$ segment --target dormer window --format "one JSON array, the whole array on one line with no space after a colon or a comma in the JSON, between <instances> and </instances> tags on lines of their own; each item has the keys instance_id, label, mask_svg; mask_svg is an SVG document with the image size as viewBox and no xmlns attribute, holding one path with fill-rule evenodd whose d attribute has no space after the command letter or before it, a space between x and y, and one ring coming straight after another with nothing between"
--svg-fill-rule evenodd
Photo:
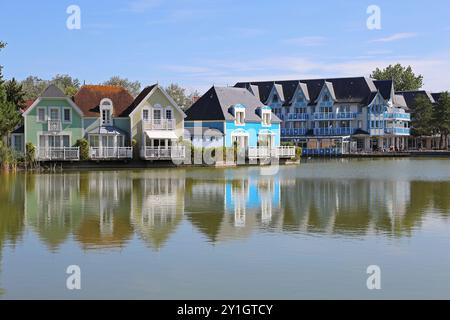
<instances>
[{"instance_id":1,"label":"dormer window","mask_svg":"<svg viewBox=\"0 0 450 320\"><path fill-rule=\"evenodd\" d=\"M262 115L262 124L268 126L271 124L271 111L269 110L263 110Z\"/></svg>"},{"instance_id":2,"label":"dormer window","mask_svg":"<svg viewBox=\"0 0 450 320\"><path fill-rule=\"evenodd\" d=\"M324 94L323 96L323 100L324 102L328 102L329 101L329 97L328 94Z\"/></svg>"},{"instance_id":3,"label":"dormer window","mask_svg":"<svg viewBox=\"0 0 450 320\"><path fill-rule=\"evenodd\" d=\"M105 126L113 125L112 124L112 117L113 105L111 100L109 99L103 99L100 104L100 108L101 124Z\"/></svg>"},{"instance_id":4,"label":"dormer window","mask_svg":"<svg viewBox=\"0 0 450 320\"><path fill-rule=\"evenodd\" d=\"M278 98L277 94L274 94L272 100L273 103L278 103Z\"/></svg>"},{"instance_id":5,"label":"dormer window","mask_svg":"<svg viewBox=\"0 0 450 320\"><path fill-rule=\"evenodd\" d=\"M240 110L235 112L235 116L236 124L239 125L244 125L245 123L245 112L242 110Z\"/></svg>"}]
</instances>

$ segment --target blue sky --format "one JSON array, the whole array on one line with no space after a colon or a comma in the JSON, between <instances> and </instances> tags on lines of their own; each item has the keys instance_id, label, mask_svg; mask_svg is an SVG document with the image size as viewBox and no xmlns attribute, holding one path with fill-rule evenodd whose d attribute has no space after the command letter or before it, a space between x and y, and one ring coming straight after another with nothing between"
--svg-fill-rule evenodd
<instances>
[{"instance_id":1,"label":"blue sky","mask_svg":"<svg viewBox=\"0 0 450 320\"><path fill-rule=\"evenodd\" d=\"M0 2L0 40L8 42L8 47L0 53L0 64L4 66L4 77L23 79L30 74L49 79L57 73L69 74L87 83L97 83L116 75L140 81L145 85L157 82L166 85L172 82L179 83L190 90L197 89L204 91L212 85L233 85L236 81L299 79L308 78L369 75L376 66L383 67L391 63L411 64L414 70L425 75L425 88L432 91L450 89L450 3L446 0L415 1L345 0L340 1L262 0L136 0L126 1L48 0L32 1L17 0ZM81 8L81 30L66 29L67 8L72 3ZM366 27L367 7L374 4L381 8L381 30L370 30Z\"/></svg>"}]
</instances>

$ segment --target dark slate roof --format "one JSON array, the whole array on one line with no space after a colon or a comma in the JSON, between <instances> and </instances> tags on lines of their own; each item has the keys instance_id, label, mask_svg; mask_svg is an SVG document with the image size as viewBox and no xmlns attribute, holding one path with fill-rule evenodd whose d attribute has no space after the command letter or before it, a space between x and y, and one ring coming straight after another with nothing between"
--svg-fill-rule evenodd
<instances>
[{"instance_id":1,"label":"dark slate roof","mask_svg":"<svg viewBox=\"0 0 450 320\"><path fill-rule=\"evenodd\" d=\"M85 117L98 117L100 113L100 108L99 106L102 99L109 98L113 104L113 112L114 116L121 116L134 100L131 94L124 88L120 86L91 85L90 85L85 85L77 92L73 98L75 103L82 111Z\"/></svg>"},{"instance_id":2,"label":"dark slate roof","mask_svg":"<svg viewBox=\"0 0 450 320\"><path fill-rule=\"evenodd\" d=\"M257 113L257 109L264 106L264 104L245 88L227 87L217 87L213 86L196 102L185 112L187 116L186 121L227 120L234 120L234 116L230 112L230 107L239 104L246 106L246 111L245 120L249 122L260 122L261 119ZM282 122L279 118L272 114L272 122Z\"/></svg>"},{"instance_id":3,"label":"dark slate roof","mask_svg":"<svg viewBox=\"0 0 450 320\"><path fill-rule=\"evenodd\" d=\"M24 132L24 125L21 125L21 126L17 128L13 131L12 130L12 134L23 134Z\"/></svg>"},{"instance_id":4,"label":"dark slate roof","mask_svg":"<svg viewBox=\"0 0 450 320\"><path fill-rule=\"evenodd\" d=\"M310 101L315 102L326 82L330 83L330 86L334 92L337 102L348 103L368 103L368 101L373 92L377 90L372 80L364 77L352 77L348 78L313 79L309 80L293 80L273 81L251 82L240 82L235 85L235 87L246 88L249 84L259 86L260 101L267 101L268 98L274 84L279 84L282 86L285 99L289 104L300 82L306 84Z\"/></svg>"},{"instance_id":5,"label":"dark slate roof","mask_svg":"<svg viewBox=\"0 0 450 320\"><path fill-rule=\"evenodd\" d=\"M435 102L437 103L440 99L442 92L440 93L431 93L432 96Z\"/></svg>"},{"instance_id":6,"label":"dark slate roof","mask_svg":"<svg viewBox=\"0 0 450 320\"><path fill-rule=\"evenodd\" d=\"M392 90L393 86L393 80L374 80L373 82L376 88L378 89L385 100L389 100L391 97Z\"/></svg>"},{"instance_id":7,"label":"dark slate roof","mask_svg":"<svg viewBox=\"0 0 450 320\"><path fill-rule=\"evenodd\" d=\"M53 84L52 84L48 86L40 96L40 97L51 98L66 98L66 96L63 91Z\"/></svg>"},{"instance_id":8,"label":"dark slate roof","mask_svg":"<svg viewBox=\"0 0 450 320\"><path fill-rule=\"evenodd\" d=\"M122 116L129 116L129 115L147 96L157 85L158 84L153 84L155 85L148 86L144 88L141 92L127 108L123 111Z\"/></svg>"},{"instance_id":9,"label":"dark slate roof","mask_svg":"<svg viewBox=\"0 0 450 320\"><path fill-rule=\"evenodd\" d=\"M415 91L408 91L396 92L396 94L401 95L403 96L407 106L410 109L414 109L415 101L417 97L417 96L421 95L425 96L429 99L431 103L435 103L435 101L430 93L424 90L419 90Z\"/></svg>"}]
</instances>

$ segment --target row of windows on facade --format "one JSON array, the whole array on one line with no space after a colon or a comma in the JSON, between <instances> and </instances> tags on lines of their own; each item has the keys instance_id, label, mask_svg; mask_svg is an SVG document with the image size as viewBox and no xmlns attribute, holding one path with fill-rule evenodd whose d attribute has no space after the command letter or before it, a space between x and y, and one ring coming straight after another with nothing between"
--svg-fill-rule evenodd
<instances>
[{"instance_id":1,"label":"row of windows on facade","mask_svg":"<svg viewBox=\"0 0 450 320\"><path fill-rule=\"evenodd\" d=\"M284 107L286 108L272 108L273 112L276 114L281 114L284 112L289 114L291 110L295 111L293 113L301 114L305 114L308 113L307 107L297 107L293 108L289 107ZM344 113L351 112L351 108L350 105L346 105L342 106L339 106L336 110L337 113ZM333 113L333 107L326 106L328 107L319 107L319 112L324 113ZM362 113L362 106L358 106L358 113ZM313 114L315 111L315 107L311 107Z\"/></svg>"},{"instance_id":2,"label":"row of windows on facade","mask_svg":"<svg viewBox=\"0 0 450 320\"><path fill-rule=\"evenodd\" d=\"M235 121L237 125L244 125L245 123L245 112L243 111L235 111ZM262 112L262 116L261 117L263 126L264 125L270 125L271 123L271 112Z\"/></svg>"},{"instance_id":3,"label":"row of windows on facade","mask_svg":"<svg viewBox=\"0 0 450 320\"><path fill-rule=\"evenodd\" d=\"M37 109L37 114L38 122L44 122L48 120L51 120L56 121L61 120L60 109L61 108L55 107L49 107L48 110L48 118L47 115L47 108L46 108L41 107ZM62 117L62 121L68 123L72 122L72 110L69 108L63 108Z\"/></svg>"}]
</instances>

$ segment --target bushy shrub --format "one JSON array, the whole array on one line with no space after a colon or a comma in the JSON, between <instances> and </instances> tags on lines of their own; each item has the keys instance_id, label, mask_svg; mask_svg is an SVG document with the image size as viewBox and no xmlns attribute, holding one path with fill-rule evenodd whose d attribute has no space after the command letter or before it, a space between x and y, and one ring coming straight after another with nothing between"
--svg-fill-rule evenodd
<instances>
[{"instance_id":1,"label":"bushy shrub","mask_svg":"<svg viewBox=\"0 0 450 320\"><path fill-rule=\"evenodd\" d=\"M77 140L76 145L76 146L80 148L80 160L88 160L89 158L89 142L85 139L84 138L82 139Z\"/></svg>"},{"instance_id":2,"label":"bushy shrub","mask_svg":"<svg viewBox=\"0 0 450 320\"><path fill-rule=\"evenodd\" d=\"M25 156L25 160L27 164L31 164L34 163L35 159L35 153L36 149L35 146L31 143L27 143L26 145Z\"/></svg>"}]
</instances>

